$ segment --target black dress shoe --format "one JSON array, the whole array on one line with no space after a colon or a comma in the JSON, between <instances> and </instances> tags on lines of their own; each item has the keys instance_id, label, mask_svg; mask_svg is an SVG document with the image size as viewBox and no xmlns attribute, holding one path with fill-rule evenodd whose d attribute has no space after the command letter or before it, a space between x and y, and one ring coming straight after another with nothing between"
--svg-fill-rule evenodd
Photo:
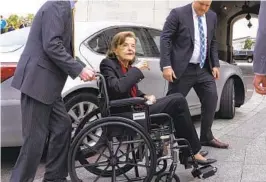
<instances>
[{"instance_id":1,"label":"black dress shoe","mask_svg":"<svg viewBox=\"0 0 266 182\"><path fill-rule=\"evenodd\" d=\"M217 162L217 160L215 159L211 159L203 160L195 159L195 161L200 165L204 165L202 166L207 165ZM191 156L188 160L189 163L193 163Z\"/></svg>"},{"instance_id":2,"label":"black dress shoe","mask_svg":"<svg viewBox=\"0 0 266 182\"><path fill-rule=\"evenodd\" d=\"M200 151L199 154L204 157L208 155L208 151Z\"/></svg>"},{"instance_id":3,"label":"black dress shoe","mask_svg":"<svg viewBox=\"0 0 266 182\"><path fill-rule=\"evenodd\" d=\"M220 148L227 149L229 146L229 144L225 143L222 142L217 139L214 138L213 140L209 141L201 142L201 145L204 146L208 146L216 148Z\"/></svg>"}]
</instances>

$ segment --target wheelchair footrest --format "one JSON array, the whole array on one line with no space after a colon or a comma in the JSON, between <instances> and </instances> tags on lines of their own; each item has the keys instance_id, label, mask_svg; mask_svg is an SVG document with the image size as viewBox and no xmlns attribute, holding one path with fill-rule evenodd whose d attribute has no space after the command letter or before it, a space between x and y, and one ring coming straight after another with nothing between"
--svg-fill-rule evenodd
<instances>
[{"instance_id":1,"label":"wheelchair footrest","mask_svg":"<svg viewBox=\"0 0 266 182\"><path fill-rule=\"evenodd\" d=\"M193 177L196 177L205 179L210 177L214 175L215 175L216 171L217 173L217 168L212 166L213 165L207 165L202 167L196 168L194 168L191 173L192 173Z\"/></svg>"}]
</instances>

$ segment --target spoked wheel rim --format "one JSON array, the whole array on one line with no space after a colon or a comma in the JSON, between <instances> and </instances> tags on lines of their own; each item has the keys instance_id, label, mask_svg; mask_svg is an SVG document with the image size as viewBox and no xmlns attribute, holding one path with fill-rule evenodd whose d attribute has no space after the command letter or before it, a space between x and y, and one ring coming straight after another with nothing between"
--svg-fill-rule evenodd
<instances>
[{"instance_id":1,"label":"spoked wheel rim","mask_svg":"<svg viewBox=\"0 0 266 182\"><path fill-rule=\"evenodd\" d=\"M129 166L134 169L136 168L141 171L139 179L146 179L143 181L149 181L151 180L156 167L156 158L153 145L151 140L141 129L133 127L127 123L122 123L116 120L117 121L109 121L105 123L101 123L95 122L96 126L88 127L88 130L81 133L78 136L74 141L70 151L69 158L70 158L69 162L70 176L73 181L79 181L79 168L101 168L101 173L94 176L94 180L90 179L89 181L99 181L108 174L110 177L110 172L113 179L118 179L123 178L128 181L134 177L135 179L135 175L132 176L132 172L126 173L128 172L123 170L125 166ZM140 143L140 145L144 145L146 150L147 150L146 155L150 155L143 158L133 160L134 158L133 151L139 150L139 146L137 145L129 150L125 150L129 145L132 140L125 140L120 137L118 141L114 141L108 137L104 137L102 145L97 145L98 148L94 148L84 144L95 153L91 158L87 158L88 162L86 165L79 164L75 163L75 158L80 155L79 150L79 145L84 145L83 140L86 136L95 130L99 127L104 128L108 126L122 126L136 132L139 138L137 138ZM120 150L124 150L124 152L120 152ZM146 174L142 175L146 170ZM145 158L146 161L142 161ZM93 177L93 175L88 178Z\"/></svg>"},{"instance_id":2,"label":"spoked wheel rim","mask_svg":"<svg viewBox=\"0 0 266 182\"><path fill-rule=\"evenodd\" d=\"M93 103L88 101L83 101L85 102L80 102L76 104L69 109L68 113L71 119L72 123L72 129L71 136L74 137L76 130L81 121L84 117L85 116L94 110L98 108L98 106L97 105Z\"/></svg>"}]
</instances>

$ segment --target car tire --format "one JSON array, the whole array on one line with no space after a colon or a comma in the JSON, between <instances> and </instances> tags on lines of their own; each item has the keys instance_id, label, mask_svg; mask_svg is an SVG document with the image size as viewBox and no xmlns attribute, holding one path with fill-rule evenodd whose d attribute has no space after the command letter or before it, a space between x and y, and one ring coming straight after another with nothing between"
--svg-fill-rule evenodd
<instances>
[{"instance_id":1,"label":"car tire","mask_svg":"<svg viewBox=\"0 0 266 182\"><path fill-rule=\"evenodd\" d=\"M98 100L96 95L92 93L86 92L78 92L70 96L65 99L65 106L68 113L71 119L72 123L72 137L74 136L76 128L82 119L89 113L95 109L98 108Z\"/></svg>"},{"instance_id":2,"label":"car tire","mask_svg":"<svg viewBox=\"0 0 266 182\"><path fill-rule=\"evenodd\" d=\"M220 107L219 114L220 118L226 119L230 119L234 118L235 114L235 95L234 80L231 78L227 80L223 88L223 89L220 101Z\"/></svg>"},{"instance_id":3,"label":"car tire","mask_svg":"<svg viewBox=\"0 0 266 182\"><path fill-rule=\"evenodd\" d=\"M252 61L254 60L250 57L251 58L248 58L247 62L250 63L254 62Z\"/></svg>"}]
</instances>

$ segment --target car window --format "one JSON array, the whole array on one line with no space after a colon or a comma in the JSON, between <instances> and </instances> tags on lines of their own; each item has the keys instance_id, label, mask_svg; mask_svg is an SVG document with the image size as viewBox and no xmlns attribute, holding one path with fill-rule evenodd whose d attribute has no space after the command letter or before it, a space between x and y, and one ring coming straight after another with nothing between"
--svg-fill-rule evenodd
<instances>
[{"instance_id":1,"label":"car window","mask_svg":"<svg viewBox=\"0 0 266 182\"><path fill-rule=\"evenodd\" d=\"M148 31L153 39L153 40L155 43L157 47L159 52L160 52L160 36L161 32L158 30L148 29Z\"/></svg>"},{"instance_id":2,"label":"car window","mask_svg":"<svg viewBox=\"0 0 266 182\"><path fill-rule=\"evenodd\" d=\"M102 33L98 35L97 35L88 41L86 45L87 46L92 50L100 54L106 54L108 49L108 46L103 33Z\"/></svg>"},{"instance_id":3,"label":"car window","mask_svg":"<svg viewBox=\"0 0 266 182\"><path fill-rule=\"evenodd\" d=\"M140 57L145 56L147 56L144 46L145 46L144 40L143 39L141 33L138 28L126 27L121 27L117 28L111 28L105 31L104 32L109 46L114 35L122 31L131 31L135 33L137 41L136 44L136 56Z\"/></svg>"},{"instance_id":4,"label":"car window","mask_svg":"<svg viewBox=\"0 0 266 182\"><path fill-rule=\"evenodd\" d=\"M29 34L30 28L31 27L27 27L25 28L19 29L9 32L5 33L0 35L0 52L2 53L13 52L19 49L26 44L27 39Z\"/></svg>"},{"instance_id":5,"label":"car window","mask_svg":"<svg viewBox=\"0 0 266 182\"><path fill-rule=\"evenodd\" d=\"M160 37L161 31L153 29L146 29L146 31L148 35L147 37L150 37L148 38L149 44L153 52L152 53L152 57L159 57L160 55Z\"/></svg>"}]
</instances>

